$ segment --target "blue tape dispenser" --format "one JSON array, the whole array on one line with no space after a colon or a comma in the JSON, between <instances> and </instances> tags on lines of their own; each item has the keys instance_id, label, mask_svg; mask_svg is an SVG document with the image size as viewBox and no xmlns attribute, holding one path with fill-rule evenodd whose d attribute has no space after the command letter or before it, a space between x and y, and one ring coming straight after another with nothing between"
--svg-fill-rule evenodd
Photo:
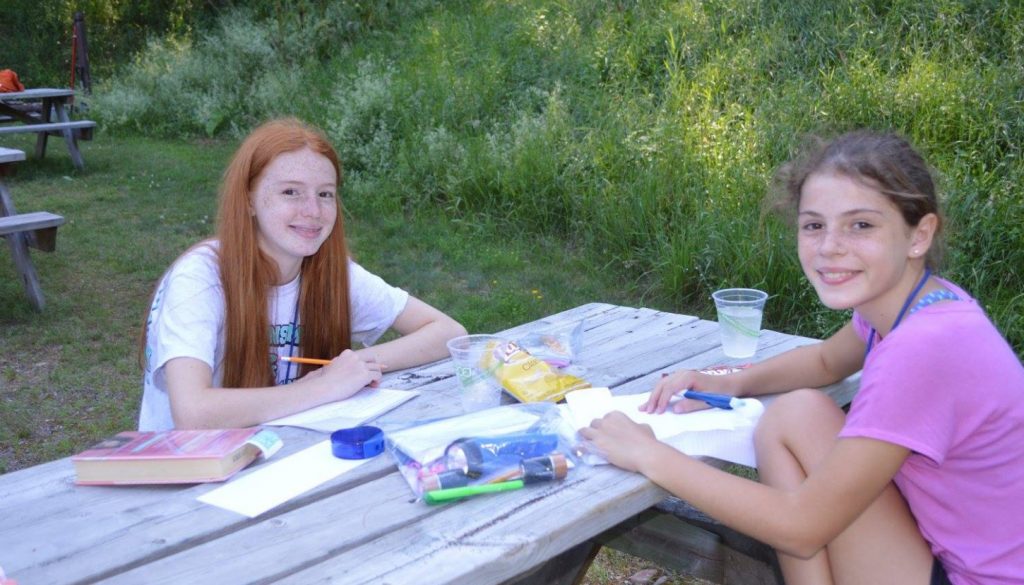
<instances>
[{"instance_id":1,"label":"blue tape dispenser","mask_svg":"<svg viewBox=\"0 0 1024 585\"><path fill-rule=\"evenodd\" d=\"M333 455L338 458L345 459L364 459L373 457L383 452L384 448L384 435L381 429L373 426L361 426L337 430L331 434L331 446Z\"/></svg>"}]
</instances>

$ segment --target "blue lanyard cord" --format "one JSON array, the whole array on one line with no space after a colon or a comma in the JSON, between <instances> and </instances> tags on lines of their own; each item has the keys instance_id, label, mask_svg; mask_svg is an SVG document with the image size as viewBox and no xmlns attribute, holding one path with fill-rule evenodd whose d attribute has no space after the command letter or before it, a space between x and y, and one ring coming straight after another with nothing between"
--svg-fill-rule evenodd
<instances>
[{"instance_id":1,"label":"blue lanyard cord","mask_svg":"<svg viewBox=\"0 0 1024 585\"><path fill-rule=\"evenodd\" d=\"M289 342L288 357L295 357L295 350L297 346L297 340L299 336L298 325L299 301L301 297L301 286L299 288L296 299L292 322L292 334ZM285 374L282 384L287 384L291 382L291 375L292 361L285 361L286 365ZM299 283L301 285L301 279Z\"/></svg>"},{"instance_id":2,"label":"blue lanyard cord","mask_svg":"<svg viewBox=\"0 0 1024 585\"><path fill-rule=\"evenodd\" d=\"M289 341L289 349L288 353L289 357L295 357L295 351L297 344L297 339L299 335L298 328L298 322L299 302L297 298L293 316L292 325L292 335ZM291 382L291 374L292 362L288 360L284 380L285 385ZM296 366L297 370L300 366Z\"/></svg>"},{"instance_id":3,"label":"blue lanyard cord","mask_svg":"<svg viewBox=\"0 0 1024 585\"><path fill-rule=\"evenodd\" d=\"M913 300L919 293L931 275L930 269L926 268L922 277L913 290L906 299L891 328L890 332L897 327L905 315ZM875 328L872 328L869 335L869 339L865 353L865 359L873 347L877 332Z\"/></svg>"}]
</instances>

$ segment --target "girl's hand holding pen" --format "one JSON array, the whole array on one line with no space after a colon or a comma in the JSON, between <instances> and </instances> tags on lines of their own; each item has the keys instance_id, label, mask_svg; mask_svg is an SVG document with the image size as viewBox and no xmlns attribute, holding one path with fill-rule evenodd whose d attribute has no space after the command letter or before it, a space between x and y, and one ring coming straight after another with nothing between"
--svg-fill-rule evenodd
<instances>
[{"instance_id":1,"label":"girl's hand holding pen","mask_svg":"<svg viewBox=\"0 0 1024 585\"><path fill-rule=\"evenodd\" d=\"M672 412L683 413L706 409L711 406L703 401L681 398L672 403L673 398L681 395L688 390L695 390L701 392L735 395L731 381L728 376L712 375L705 374L692 370L681 370L668 374L662 374L661 379L657 382L648 402L639 408L644 412L661 414L665 412L671 408Z\"/></svg>"}]
</instances>

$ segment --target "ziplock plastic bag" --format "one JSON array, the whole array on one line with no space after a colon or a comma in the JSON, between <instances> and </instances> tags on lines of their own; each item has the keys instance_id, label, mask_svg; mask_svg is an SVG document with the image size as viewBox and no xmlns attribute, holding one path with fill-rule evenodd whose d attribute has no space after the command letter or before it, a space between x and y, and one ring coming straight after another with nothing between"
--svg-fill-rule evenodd
<instances>
[{"instance_id":1,"label":"ziplock plastic bag","mask_svg":"<svg viewBox=\"0 0 1024 585\"><path fill-rule=\"evenodd\" d=\"M584 322L582 319L576 326L556 328L548 331L532 332L518 339L518 344L532 355L557 368L564 368L572 364L581 349Z\"/></svg>"},{"instance_id":2,"label":"ziplock plastic bag","mask_svg":"<svg viewBox=\"0 0 1024 585\"><path fill-rule=\"evenodd\" d=\"M504 389L521 402L537 402L541 401L556 402L562 399L569 391L591 387L586 380L561 371L529 353L515 342L510 341L505 343L496 343L493 349L484 353L481 359L481 370L489 373L501 384Z\"/></svg>"},{"instance_id":3,"label":"ziplock plastic bag","mask_svg":"<svg viewBox=\"0 0 1024 585\"><path fill-rule=\"evenodd\" d=\"M556 405L546 403L508 405L426 423L387 433L385 445L413 493L419 497L428 491L522 480L526 483L553 481L564 478L579 461L573 450L574 430Z\"/></svg>"}]
</instances>

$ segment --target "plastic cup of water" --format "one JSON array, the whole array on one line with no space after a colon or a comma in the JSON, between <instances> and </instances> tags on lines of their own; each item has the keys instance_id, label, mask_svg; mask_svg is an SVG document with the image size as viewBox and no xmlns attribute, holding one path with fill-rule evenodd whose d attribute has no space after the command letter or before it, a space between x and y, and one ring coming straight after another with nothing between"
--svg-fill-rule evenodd
<instances>
[{"instance_id":1,"label":"plastic cup of water","mask_svg":"<svg viewBox=\"0 0 1024 585\"><path fill-rule=\"evenodd\" d=\"M461 390L461 397L464 413L500 406L502 388L495 378L481 366L486 352L493 351L507 342L499 336L480 334L473 334L454 338L448 341L447 345Z\"/></svg>"},{"instance_id":2,"label":"plastic cup of water","mask_svg":"<svg viewBox=\"0 0 1024 585\"><path fill-rule=\"evenodd\" d=\"M764 292L756 289L738 288L717 290L712 295L716 305L723 352L726 356L736 358L745 358L753 356L757 350L764 305L768 295Z\"/></svg>"}]
</instances>

